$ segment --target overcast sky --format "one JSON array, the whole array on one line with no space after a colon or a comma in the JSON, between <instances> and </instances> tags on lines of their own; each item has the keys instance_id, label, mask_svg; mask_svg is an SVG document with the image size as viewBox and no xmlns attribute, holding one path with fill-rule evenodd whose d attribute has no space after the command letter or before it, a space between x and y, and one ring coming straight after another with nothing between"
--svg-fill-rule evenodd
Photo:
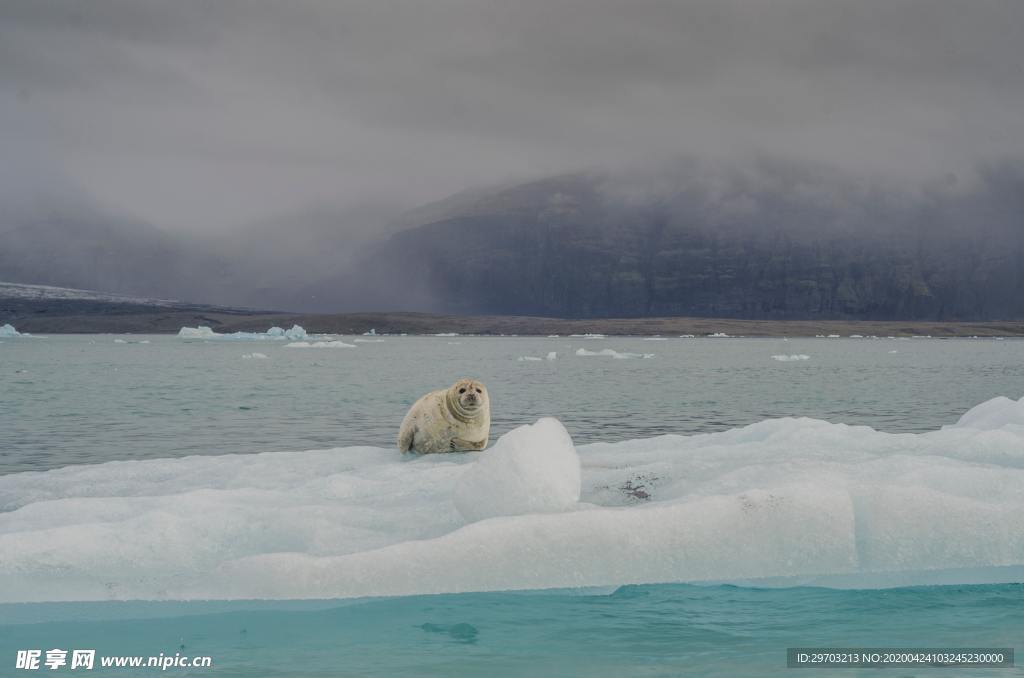
<instances>
[{"instance_id":1,"label":"overcast sky","mask_svg":"<svg viewBox=\"0 0 1024 678\"><path fill-rule=\"evenodd\" d=\"M0 13L0 178L19 191L76 185L99 201L167 228L216 229L313 207L414 206L470 186L615 163L654 163L674 154L732 160L763 153L824 162L847 170L914 179L968 171L977 162L1024 152L1024 7L1022 0L735 1L559 0L275 0L1 0Z\"/></svg>"}]
</instances>

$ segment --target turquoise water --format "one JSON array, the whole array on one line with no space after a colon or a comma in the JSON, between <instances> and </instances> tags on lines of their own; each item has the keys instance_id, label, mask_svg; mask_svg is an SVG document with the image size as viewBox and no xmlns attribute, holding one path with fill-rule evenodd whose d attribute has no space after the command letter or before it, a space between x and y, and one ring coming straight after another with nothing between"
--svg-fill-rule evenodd
<instances>
[{"instance_id":1,"label":"turquoise water","mask_svg":"<svg viewBox=\"0 0 1024 678\"><path fill-rule=\"evenodd\" d=\"M866 591L811 588L770 589L676 585L628 586L605 592L494 593L424 596L350 602L314 601L277 605L278 609L229 609L261 604L102 603L40 606L0 606L0 656L11 667L16 649L57 647L94 649L101 654L212 656L216 675L233 676L664 676L687 675L728 676L787 675L786 648L797 646L1019 647L1024 633L1024 585L922 587ZM795 675L1023 675L1022 669L907 669L798 671ZM87 675L157 675L161 671L98 669ZM210 669L169 669L164 675L211 675Z\"/></svg>"},{"instance_id":2,"label":"turquoise water","mask_svg":"<svg viewBox=\"0 0 1024 678\"><path fill-rule=\"evenodd\" d=\"M543 676L781 675L789 646L1018 647L1024 635L1024 587L1016 583L962 585L970 581L1020 581L1021 420L1011 402L981 429L938 430L989 398L1024 396L1024 342L1011 340L723 339L389 337L349 349L288 349L283 342L200 342L164 336L98 335L3 340L0 347L0 600L57 601L0 603L0 675L10 674L17 649L95 649L100 655L210 655L216 676L436 675ZM451 506L451 490L472 458L404 460L391 448L398 421L415 397L466 374L489 385L494 410L492 438L545 415L562 420L580 451L585 507L564 516L498 516L489 523L522 541L507 549ZM495 591L332 599L321 591L382 590L408 572L404 590L458 590L470 580ZM711 582L724 571L735 585L658 584L618 586L631 579L681 571ZM562 573L607 584L599 588L501 592L559 581ZM628 360L574 355L578 348L655 354ZM446 551L481 567L446 580ZM838 589L807 587L832 574L831 585L858 587L941 581L952 585ZM804 420L766 421L791 415L903 434L894 436ZM96 669L90 675L154 675L160 671ZM884 675L938 675L935 670L902 668ZM1021 675L1021 669L984 669L969 675ZM210 669L167 669L170 675L211 675ZM643 440L656 435L711 433L718 436ZM286 557L279 570L258 559ZM806 360L778 361L774 355L808 355ZM555 351L557 360L520 361ZM878 675L848 668L833 675ZM311 450L288 455L254 453Z\"/></svg>"}]
</instances>

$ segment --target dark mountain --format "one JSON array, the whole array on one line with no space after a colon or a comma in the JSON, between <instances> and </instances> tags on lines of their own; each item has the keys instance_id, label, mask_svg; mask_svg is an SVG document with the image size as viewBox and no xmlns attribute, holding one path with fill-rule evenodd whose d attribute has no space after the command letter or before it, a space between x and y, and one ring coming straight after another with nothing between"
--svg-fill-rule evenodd
<instances>
[{"instance_id":1,"label":"dark mountain","mask_svg":"<svg viewBox=\"0 0 1024 678\"><path fill-rule=\"evenodd\" d=\"M1024 318L1024 173L1019 165L991 166L967 181L950 177L933 185L910 187L867 182L822 169L766 161L742 172L711 172L688 166L649 176L570 175L489 192L476 200L460 199L455 210L392 237L369 254L359 272L332 284L356 294L343 302L349 308L359 297L381 308L403 307L454 313L492 313L580 318L689 315L746 318L793 318L969 320Z\"/></svg>"},{"instance_id":2,"label":"dark mountain","mask_svg":"<svg viewBox=\"0 0 1024 678\"><path fill-rule=\"evenodd\" d=\"M87 200L0 201L0 280L71 287L223 305L312 312L371 311L425 311L456 314L506 314L574 318L697 316L760 319L1024 320L1024 163L1006 163L981 169L972 176L916 185L871 181L818 167L763 160L736 171L683 164L644 173L565 175L527 183L463 192L395 218L379 205L344 211L318 210L272 219L237 232L202 238L172 235L136 220L112 214Z\"/></svg>"}]
</instances>

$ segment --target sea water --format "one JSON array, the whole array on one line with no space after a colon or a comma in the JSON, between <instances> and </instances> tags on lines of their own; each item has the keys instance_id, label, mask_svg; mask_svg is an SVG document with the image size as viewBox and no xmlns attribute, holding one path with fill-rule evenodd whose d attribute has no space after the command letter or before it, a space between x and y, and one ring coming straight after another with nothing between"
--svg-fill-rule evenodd
<instances>
[{"instance_id":1,"label":"sea water","mask_svg":"<svg viewBox=\"0 0 1024 678\"><path fill-rule=\"evenodd\" d=\"M385 337L378 342L343 341L321 350L273 342L218 342L171 336L91 336L6 339L0 346L0 599L0 667L13 667L16 649L88 646L108 655L209 654L224 675L676 675L752 675L784 671L786 646L1013 646L1024 628L1024 530L1024 342L1010 340L728 339ZM473 454L409 459L391 448L398 420L417 395L466 375L487 382L494 410L492 439L517 428L478 460Z\"/></svg>"}]
</instances>

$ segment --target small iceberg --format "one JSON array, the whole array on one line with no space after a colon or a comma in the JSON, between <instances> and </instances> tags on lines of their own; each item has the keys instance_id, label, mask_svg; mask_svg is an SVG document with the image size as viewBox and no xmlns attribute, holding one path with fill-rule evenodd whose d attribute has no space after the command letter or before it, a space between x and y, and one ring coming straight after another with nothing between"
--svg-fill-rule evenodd
<instances>
[{"instance_id":1,"label":"small iceberg","mask_svg":"<svg viewBox=\"0 0 1024 678\"><path fill-rule=\"evenodd\" d=\"M540 362L544 360L540 357L530 356L521 356L517 358L517 361L523 362L524 361L535 362L533 361Z\"/></svg>"},{"instance_id":2,"label":"small iceberg","mask_svg":"<svg viewBox=\"0 0 1024 678\"><path fill-rule=\"evenodd\" d=\"M363 336L376 336L376 332L375 328L372 328L366 332L363 333Z\"/></svg>"},{"instance_id":3,"label":"small iceberg","mask_svg":"<svg viewBox=\"0 0 1024 678\"><path fill-rule=\"evenodd\" d=\"M286 345L285 348L355 348L355 345L336 340L331 341L313 341L315 342L304 341L292 342Z\"/></svg>"},{"instance_id":4,"label":"small iceberg","mask_svg":"<svg viewBox=\"0 0 1024 678\"><path fill-rule=\"evenodd\" d=\"M601 339L606 338L606 334L596 333L587 333L583 334L573 334L569 336L573 338L596 339Z\"/></svg>"},{"instance_id":5,"label":"small iceberg","mask_svg":"<svg viewBox=\"0 0 1024 678\"><path fill-rule=\"evenodd\" d=\"M0 337L5 338L30 337L30 333L23 333L16 330L15 327L10 324L5 324L0 327Z\"/></svg>"},{"instance_id":6,"label":"small iceberg","mask_svg":"<svg viewBox=\"0 0 1024 678\"><path fill-rule=\"evenodd\" d=\"M256 352L251 353L247 353L242 355L242 359L268 359L268 356L262 353Z\"/></svg>"},{"instance_id":7,"label":"small iceberg","mask_svg":"<svg viewBox=\"0 0 1024 678\"><path fill-rule=\"evenodd\" d=\"M557 359L557 352L551 351L553 352L549 352L546 356L546 360L551 361L553 361Z\"/></svg>"},{"instance_id":8,"label":"small iceberg","mask_svg":"<svg viewBox=\"0 0 1024 678\"><path fill-rule=\"evenodd\" d=\"M786 362L805 361L810 359L810 356L805 354L794 354L786 355L773 355L770 357L774 360L781 362Z\"/></svg>"},{"instance_id":9,"label":"small iceberg","mask_svg":"<svg viewBox=\"0 0 1024 678\"><path fill-rule=\"evenodd\" d=\"M706 335L710 338L731 338L731 335L723 332L716 332Z\"/></svg>"},{"instance_id":10,"label":"small iceberg","mask_svg":"<svg viewBox=\"0 0 1024 678\"><path fill-rule=\"evenodd\" d=\"M646 353L642 354L638 353L623 352L619 352L612 349L603 349L599 351L591 351L580 347L576 352L576 356L605 356L617 359L632 359L639 358L646 359L653 358L655 354Z\"/></svg>"},{"instance_id":11,"label":"small iceberg","mask_svg":"<svg viewBox=\"0 0 1024 678\"><path fill-rule=\"evenodd\" d=\"M183 327L179 330L178 337L188 339L217 340L287 340L296 341L306 339L308 335L305 329L298 325L294 325L288 330L275 326L270 328L265 332L252 332L216 333L209 326Z\"/></svg>"},{"instance_id":12,"label":"small iceberg","mask_svg":"<svg viewBox=\"0 0 1024 678\"><path fill-rule=\"evenodd\" d=\"M433 336L440 337L453 337L460 336L459 333L453 332L443 332L441 333L437 333L433 334Z\"/></svg>"}]
</instances>

